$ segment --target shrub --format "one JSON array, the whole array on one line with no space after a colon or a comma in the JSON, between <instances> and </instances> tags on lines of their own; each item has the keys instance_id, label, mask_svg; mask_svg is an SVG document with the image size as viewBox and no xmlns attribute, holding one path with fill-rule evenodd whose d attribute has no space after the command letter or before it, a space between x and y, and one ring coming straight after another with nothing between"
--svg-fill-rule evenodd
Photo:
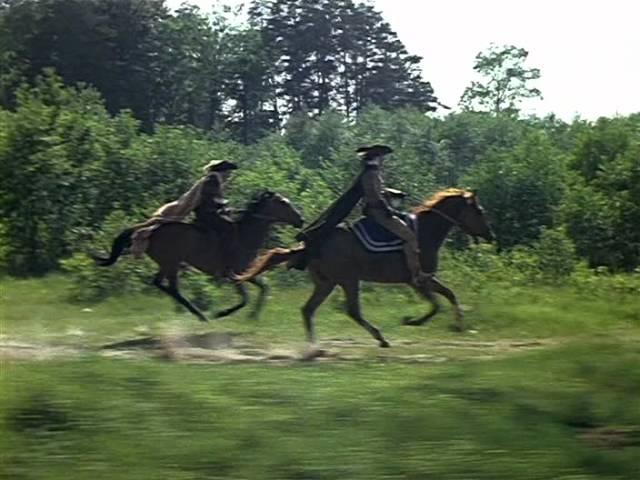
<instances>
[{"instance_id":1,"label":"shrub","mask_svg":"<svg viewBox=\"0 0 640 480\"><path fill-rule=\"evenodd\" d=\"M147 289L155 267L149 259L135 260L126 255L113 266L105 268L97 266L92 257L98 245L104 245L103 252L109 252L112 240L124 229L135 222L121 211L115 211L108 217L103 226L98 232L85 231L75 231L74 247L75 253L72 257L62 261L62 269L70 275L72 285L70 293L72 299L86 301L96 301L111 295L129 292L137 292Z\"/></svg>"},{"instance_id":2,"label":"shrub","mask_svg":"<svg viewBox=\"0 0 640 480\"><path fill-rule=\"evenodd\" d=\"M536 259L539 272L545 280L557 281L562 280L571 275L575 267L576 261L576 256L575 247L572 241L562 229L545 229L536 243L533 248Z\"/></svg>"}]
</instances>

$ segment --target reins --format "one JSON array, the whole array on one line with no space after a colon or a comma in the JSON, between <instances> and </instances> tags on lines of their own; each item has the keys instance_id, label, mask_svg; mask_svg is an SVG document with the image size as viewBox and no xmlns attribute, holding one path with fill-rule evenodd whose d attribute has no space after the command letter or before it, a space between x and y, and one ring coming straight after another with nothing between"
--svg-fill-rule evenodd
<instances>
[{"instance_id":1,"label":"reins","mask_svg":"<svg viewBox=\"0 0 640 480\"><path fill-rule=\"evenodd\" d=\"M473 238L476 244L478 241L475 235L469 232L465 226L460 222L454 218L436 208L431 207L426 211L431 211L439 215L446 220L455 226L459 228L466 234Z\"/></svg>"},{"instance_id":2,"label":"reins","mask_svg":"<svg viewBox=\"0 0 640 480\"><path fill-rule=\"evenodd\" d=\"M439 210L435 208L432 207L427 210L436 213L446 220L453 224L454 225L460 228L464 231L465 229L459 221Z\"/></svg>"}]
</instances>

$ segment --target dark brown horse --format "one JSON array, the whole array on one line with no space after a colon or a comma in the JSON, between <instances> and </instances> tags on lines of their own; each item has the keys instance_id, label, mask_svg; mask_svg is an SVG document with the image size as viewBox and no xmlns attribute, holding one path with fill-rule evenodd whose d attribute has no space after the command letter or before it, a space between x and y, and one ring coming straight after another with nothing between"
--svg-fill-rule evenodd
<instances>
[{"instance_id":1,"label":"dark brown horse","mask_svg":"<svg viewBox=\"0 0 640 480\"><path fill-rule=\"evenodd\" d=\"M444 295L454 307L458 330L464 330L463 316L455 294L435 277L438 265L438 251L452 227L457 226L469 235L492 241L493 235L474 193L456 189L448 189L437 194L414 210L417 218L418 238L422 270L429 275L429 281L421 287L413 284L402 252L382 253L370 253L364 249L353 233L345 228L337 227L316 255L309 259L307 266L314 284L314 291L302 310L308 341L315 342L313 321L315 312L338 284L346 294L348 315L364 328L384 347L390 346L378 329L362 317L359 298L359 284L361 280L383 283L403 283L411 285L417 292L432 304L432 310L416 320L405 320L406 325L422 325L438 312L439 306L434 293ZM263 272L281 263L297 264L300 256L309 254L304 247L289 249L275 249L268 252L262 257L245 273L236 278L240 281L250 281Z\"/></svg>"},{"instance_id":2,"label":"dark brown horse","mask_svg":"<svg viewBox=\"0 0 640 480\"><path fill-rule=\"evenodd\" d=\"M303 223L301 215L288 199L276 193L264 192L252 200L233 226L233 232L222 235L213 231L205 231L192 224L175 222L161 224L153 232L146 252L160 267L153 280L153 284L176 300L203 321L207 321L206 316L178 291L179 273L182 265L187 264L218 279L227 279L236 272L242 272L256 259L259 249L263 247L272 225L280 222L300 228ZM123 231L113 242L109 258L95 258L99 266L112 266L130 243L134 228ZM241 297L240 303L216 314L217 318L227 316L245 306L248 301L248 294L245 286L236 282L234 286ZM261 290L257 305L252 315L257 318L264 304L266 296L266 285L256 277L250 281Z\"/></svg>"}]
</instances>

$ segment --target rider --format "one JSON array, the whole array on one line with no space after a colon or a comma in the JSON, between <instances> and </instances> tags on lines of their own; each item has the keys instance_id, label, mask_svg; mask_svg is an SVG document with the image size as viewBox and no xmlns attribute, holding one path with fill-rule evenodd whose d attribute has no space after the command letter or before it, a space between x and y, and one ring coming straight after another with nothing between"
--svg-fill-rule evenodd
<instances>
[{"instance_id":1,"label":"rider","mask_svg":"<svg viewBox=\"0 0 640 480\"><path fill-rule=\"evenodd\" d=\"M385 228L405 241L404 248L405 257L414 283L423 283L426 279L426 275L421 271L417 239L415 234L396 214L384 198L381 170L382 162L385 156L393 152L391 148L385 145L374 145L369 147L361 147L355 151L361 158L363 169L350 188L331 204L319 218L303 230L296 236L297 240L304 241L307 253L298 257L290 266L294 268L304 269L309 259L319 252L322 244L338 224L347 217L360 199L364 200L365 214L371 217Z\"/></svg>"},{"instance_id":2,"label":"rider","mask_svg":"<svg viewBox=\"0 0 640 480\"><path fill-rule=\"evenodd\" d=\"M211 229L221 231L225 231L233 222L230 216L231 213L228 207L228 201L224 198L223 191L225 185L229 179L233 170L237 169L237 166L231 162L226 161L210 163L205 169L209 173L204 177L200 197L200 201L194 209L195 217L195 224L206 230Z\"/></svg>"},{"instance_id":3,"label":"rider","mask_svg":"<svg viewBox=\"0 0 640 480\"><path fill-rule=\"evenodd\" d=\"M159 224L171 222L182 222L191 212L195 212L195 223L199 226L206 229L223 229L229 225L231 220L225 207L227 202L223 197L223 187L228 180L232 171L238 168L236 164L226 160L209 162L203 169L205 174L191 188L176 200L165 204L155 211L151 218L142 224L138 225L132 237L131 251L136 257L141 257L146 250L151 233Z\"/></svg>"},{"instance_id":4,"label":"rider","mask_svg":"<svg viewBox=\"0 0 640 480\"><path fill-rule=\"evenodd\" d=\"M383 191L383 195L393 210L399 214L404 215L402 208L404 207L404 200L408 194L400 190L394 189L389 187L385 187Z\"/></svg>"},{"instance_id":5,"label":"rider","mask_svg":"<svg viewBox=\"0 0 640 480\"><path fill-rule=\"evenodd\" d=\"M417 238L413 231L399 218L384 197L384 192L381 168L385 156L392 152L392 148L382 145L376 145L369 147L361 147L357 151L361 158L362 164L364 170L360 177L362 188L365 214L373 219L380 225L400 238L405 242L403 248L407 264L414 283L418 284L426 281L426 275L421 271Z\"/></svg>"}]
</instances>

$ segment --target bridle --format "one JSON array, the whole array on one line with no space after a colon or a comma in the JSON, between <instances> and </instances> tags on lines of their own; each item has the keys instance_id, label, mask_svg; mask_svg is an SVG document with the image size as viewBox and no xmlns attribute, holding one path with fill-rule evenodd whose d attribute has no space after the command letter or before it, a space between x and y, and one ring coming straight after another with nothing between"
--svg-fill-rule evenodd
<instances>
[{"instance_id":1,"label":"bridle","mask_svg":"<svg viewBox=\"0 0 640 480\"><path fill-rule=\"evenodd\" d=\"M441 211L433 207L428 210L435 213L436 213L446 220L453 224L454 225L464 230L461 223L457 220Z\"/></svg>"},{"instance_id":2,"label":"bridle","mask_svg":"<svg viewBox=\"0 0 640 480\"><path fill-rule=\"evenodd\" d=\"M436 208L432 207L428 211L434 212L455 226L459 228L466 234L472 237L476 243L478 241L476 235L472 234L468 230L461 222L447 214Z\"/></svg>"}]
</instances>

